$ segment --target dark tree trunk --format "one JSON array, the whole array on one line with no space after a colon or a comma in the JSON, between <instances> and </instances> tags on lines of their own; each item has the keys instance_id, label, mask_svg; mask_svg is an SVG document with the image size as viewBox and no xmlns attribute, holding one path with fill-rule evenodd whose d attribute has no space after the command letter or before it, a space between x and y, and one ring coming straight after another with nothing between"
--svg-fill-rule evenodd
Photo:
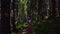
<instances>
[{"instance_id":1,"label":"dark tree trunk","mask_svg":"<svg viewBox=\"0 0 60 34\"><path fill-rule=\"evenodd\" d=\"M15 32L16 32L15 20L15 9L14 11L15 7L15 0L13 0L12 5L13 14L11 20L11 24L13 25L12 28L13 28L12 31Z\"/></svg>"},{"instance_id":2,"label":"dark tree trunk","mask_svg":"<svg viewBox=\"0 0 60 34\"><path fill-rule=\"evenodd\" d=\"M38 3L38 18L39 20L43 20L44 18L42 9L43 7L43 0L39 0Z\"/></svg>"},{"instance_id":3,"label":"dark tree trunk","mask_svg":"<svg viewBox=\"0 0 60 34\"><path fill-rule=\"evenodd\" d=\"M52 0L49 0L49 16L50 14L49 19L50 19L52 15L51 16L52 12L51 14L52 10Z\"/></svg>"},{"instance_id":4,"label":"dark tree trunk","mask_svg":"<svg viewBox=\"0 0 60 34\"><path fill-rule=\"evenodd\" d=\"M0 30L0 34L10 34L10 0L1 0L1 23Z\"/></svg>"},{"instance_id":5,"label":"dark tree trunk","mask_svg":"<svg viewBox=\"0 0 60 34\"><path fill-rule=\"evenodd\" d=\"M55 18L56 16L56 11L57 13L56 8L56 1L54 0L52 0L52 18Z\"/></svg>"},{"instance_id":6,"label":"dark tree trunk","mask_svg":"<svg viewBox=\"0 0 60 34\"><path fill-rule=\"evenodd\" d=\"M60 0L58 0L58 6L59 16L60 18Z\"/></svg>"},{"instance_id":7,"label":"dark tree trunk","mask_svg":"<svg viewBox=\"0 0 60 34\"><path fill-rule=\"evenodd\" d=\"M58 0L58 9L59 15L57 24L56 29L57 34L60 34L60 0Z\"/></svg>"}]
</instances>

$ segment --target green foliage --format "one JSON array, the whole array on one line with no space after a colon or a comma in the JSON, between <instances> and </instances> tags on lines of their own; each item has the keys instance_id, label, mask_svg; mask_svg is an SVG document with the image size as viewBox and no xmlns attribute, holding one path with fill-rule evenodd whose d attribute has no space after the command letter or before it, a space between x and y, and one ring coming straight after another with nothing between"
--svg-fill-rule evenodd
<instances>
[{"instance_id":1,"label":"green foliage","mask_svg":"<svg viewBox=\"0 0 60 34\"><path fill-rule=\"evenodd\" d=\"M27 27L28 26L27 17L25 17L31 15L32 21L33 22L32 30L30 31L35 32L35 34L40 34L42 33L44 34L48 32L48 29L49 27L52 28L52 26L54 27L55 25L52 25L56 23L56 20L53 19L49 19L49 16L50 16L50 12L49 15L47 15L47 11L45 6L47 5L45 3L43 5L44 7L43 7L44 9L43 9L43 15L46 16L44 19L44 20L40 20L38 19L38 15L37 16L33 14L35 9L36 9L36 3L38 3L38 2L36 2L37 0L30 0L28 1L28 0L16 0L17 4L21 7L18 7L21 11L16 11L17 14L19 13L19 16L18 15L15 16L17 17L17 24L16 24L16 27L18 30L21 31L21 33L24 27ZM22 12L21 17L19 12ZM13 31L12 34L15 34ZM29 2L27 3L27 2ZM17 6L16 6L17 7ZM18 10L18 9L17 9ZM28 13L27 13L28 12ZM28 14L28 15L27 15ZM54 33L53 33L54 34Z\"/></svg>"},{"instance_id":2,"label":"green foliage","mask_svg":"<svg viewBox=\"0 0 60 34\"><path fill-rule=\"evenodd\" d=\"M13 34L17 34L14 32L10 33Z\"/></svg>"},{"instance_id":3,"label":"green foliage","mask_svg":"<svg viewBox=\"0 0 60 34\"><path fill-rule=\"evenodd\" d=\"M23 30L23 28L28 26L28 23L24 21L22 23L18 23L16 26L17 29L19 30Z\"/></svg>"}]
</instances>

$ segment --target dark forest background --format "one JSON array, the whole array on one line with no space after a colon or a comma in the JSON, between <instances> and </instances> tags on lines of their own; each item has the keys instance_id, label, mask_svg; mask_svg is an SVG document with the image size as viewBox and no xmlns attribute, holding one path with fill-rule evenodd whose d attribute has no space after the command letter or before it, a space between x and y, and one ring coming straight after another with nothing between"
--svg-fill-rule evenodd
<instances>
[{"instance_id":1,"label":"dark forest background","mask_svg":"<svg viewBox=\"0 0 60 34\"><path fill-rule=\"evenodd\" d=\"M60 0L0 0L0 34L59 34L60 32L60 27L59 29L60 25Z\"/></svg>"}]
</instances>

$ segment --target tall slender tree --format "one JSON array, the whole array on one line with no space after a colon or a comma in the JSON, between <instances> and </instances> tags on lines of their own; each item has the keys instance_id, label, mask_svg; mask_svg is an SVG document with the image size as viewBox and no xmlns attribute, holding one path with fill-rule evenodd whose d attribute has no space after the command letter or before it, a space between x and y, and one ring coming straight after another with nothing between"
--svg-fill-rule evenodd
<instances>
[{"instance_id":1,"label":"tall slender tree","mask_svg":"<svg viewBox=\"0 0 60 34\"><path fill-rule=\"evenodd\" d=\"M54 0L52 0L52 17L55 18L56 16L56 11L57 13L56 8L56 1Z\"/></svg>"},{"instance_id":2,"label":"tall slender tree","mask_svg":"<svg viewBox=\"0 0 60 34\"><path fill-rule=\"evenodd\" d=\"M15 21L15 16L16 18L15 13L16 9L15 11L16 7L16 0L12 0L12 5L11 3L12 7L11 6L12 10L11 8L12 11L11 12L13 13L11 18L12 30L13 32L17 32Z\"/></svg>"},{"instance_id":3,"label":"tall slender tree","mask_svg":"<svg viewBox=\"0 0 60 34\"><path fill-rule=\"evenodd\" d=\"M58 8L59 16L56 28L57 33L60 34L60 31L59 33L60 29L59 26L60 28L60 0L56 0L58 1Z\"/></svg>"},{"instance_id":4,"label":"tall slender tree","mask_svg":"<svg viewBox=\"0 0 60 34\"><path fill-rule=\"evenodd\" d=\"M1 23L0 27L1 25L0 30L0 34L10 34L10 0L1 0Z\"/></svg>"},{"instance_id":5,"label":"tall slender tree","mask_svg":"<svg viewBox=\"0 0 60 34\"><path fill-rule=\"evenodd\" d=\"M60 18L60 0L58 0L58 6L59 16Z\"/></svg>"},{"instance_id":6,"label":"tall slender tree","mask_svg":"<svg viewBox=\"0 0 60 34\"><path fill-rule=\"evenodd\" d=\"M13 13L12 22L11 22L13 26L13 30L14 32L16 28L15 25L15 9L14 11L15 7L15 0L13 0L13 7L12 5L13 9Z\"/></svg>"},{"instance_id":7,"label":"tall slender tree","mask_svg":"<svg viewBox=\"0 0 60 34\"><path fill-rule=\"evenodd\" d=\"M39 0L38 3L39 1L38 8L38 12L39 18L37 19L43 20L44 18L43 13L43 8L44 10L43 6L44 8L43 4L44 6L43 1L44 0Z\"/></svg>"}]
</instances>

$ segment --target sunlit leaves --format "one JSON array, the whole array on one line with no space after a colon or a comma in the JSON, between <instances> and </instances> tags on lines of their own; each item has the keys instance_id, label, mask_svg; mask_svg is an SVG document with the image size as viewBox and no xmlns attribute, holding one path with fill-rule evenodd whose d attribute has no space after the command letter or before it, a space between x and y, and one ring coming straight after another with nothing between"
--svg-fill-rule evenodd
<instances>
[{"instance_id":1,"label":"sunlit leaves","mask_svg":"<svg viewBox=\"0 0 60 34\"><path fill-rule=\"evenodd\" d=\"M45 16L44 19L48 19L48 16Z\"/></svg>"}]
</instances>

